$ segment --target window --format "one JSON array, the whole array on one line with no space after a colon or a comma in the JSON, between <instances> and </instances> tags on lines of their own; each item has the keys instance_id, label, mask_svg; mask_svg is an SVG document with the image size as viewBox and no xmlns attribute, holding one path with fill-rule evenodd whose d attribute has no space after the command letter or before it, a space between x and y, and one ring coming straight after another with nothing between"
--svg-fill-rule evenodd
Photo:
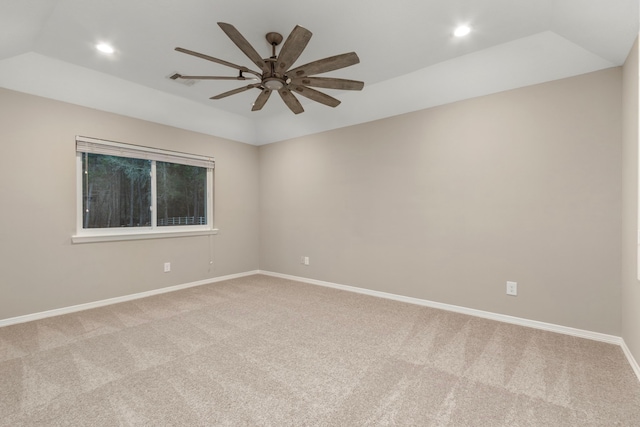
<instances>
[{"instance_id":1,"label":"window","mask_svg":"<svg viewBox=\"0 0 640 427\"><path fill-rule=\"evenodd\" d=\"M78 181L78 217L77 234L72 238L75 243L94 241L162 237L169 235L211 234L216 232L212 225L212 195L214 158L175 152L82 137L76 137Z\"/></svg>"},{"instance_id":2,"label":"window","mask_svg":"<svg viewBox=\"0 0 640 427\"><path fill-rule=\"evenodd\" d=\"M146 160L90 153L82 153L82 203L83 229L97 229L106 228L151 226L151 161Z\"/></svg>"}]
</instances>

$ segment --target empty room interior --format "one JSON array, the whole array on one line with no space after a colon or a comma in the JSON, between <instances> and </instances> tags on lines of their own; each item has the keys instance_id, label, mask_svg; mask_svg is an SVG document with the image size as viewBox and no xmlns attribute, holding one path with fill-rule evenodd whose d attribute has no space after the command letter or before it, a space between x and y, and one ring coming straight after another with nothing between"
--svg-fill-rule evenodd
<instances>
[{"instance_id":1,"label":"empty room interior","mask_svg":"<svg viewBox=\"0 0 640 427\"><path fill-rule=\"evenodd\" d=\"M313 6L290 0L257 1L203 0L171 1L3 0L0 4L0 201L0 425L414 425L465 426L640 425L639 134L639 0L488 0L324 1Z\"/></svg>"}]
</instances>

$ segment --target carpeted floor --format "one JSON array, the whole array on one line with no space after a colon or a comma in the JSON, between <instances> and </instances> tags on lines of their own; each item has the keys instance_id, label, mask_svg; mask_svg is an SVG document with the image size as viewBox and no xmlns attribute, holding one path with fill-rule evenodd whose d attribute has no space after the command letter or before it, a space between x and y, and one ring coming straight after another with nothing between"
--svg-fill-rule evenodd
<instances>
[{"instance_id":1,"label":"carpeted floor","mask_svg":"<svg viewBox=\"0 0 640 427\"><path fill-rule=\"evenodd\" d=\"M0 328L0 426L215 426L383 426L640 426L640 384L618 346L417 306L269 277L256 275L62 316Z\"/></svg>"}]
</instances>

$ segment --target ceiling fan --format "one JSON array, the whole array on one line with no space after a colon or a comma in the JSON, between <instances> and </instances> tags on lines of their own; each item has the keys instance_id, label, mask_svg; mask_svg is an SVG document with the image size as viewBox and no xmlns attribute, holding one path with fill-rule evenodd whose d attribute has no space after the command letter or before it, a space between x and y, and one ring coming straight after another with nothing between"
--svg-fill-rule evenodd
<instances>
[{"instance_id":1,"label":"ceiling fan","mask_svg":"<svg viewBox=\"0 0 640 427\"><path fill-rule=\"evenodd\" d=\"M175 47L176 51L197 57L239 70L238 76L188 76L177 73L169 78L174 79L207 80L259 80L257 82L213 96L209 99L219 99L255 88L261 91L253 105L252 111L261 110L273 91L277 91L288 108L296 114L302 113L304 109L294 94L298 94L330 107L336 107L341 101L311 87L347 90L362 90L364 83L360 81L328 77L315 77L316 75L343 68L359 63L359 59L355 51L318 60L290 69L309 42L312 35L310 31L300 26L296 26L285 41L278 56L275 48L284 40L281 34L273 32L266 34L266 39L272 47L272 56L264 59L259 54L232 24L218 22L219 26L244 54L257 66L260 72L203 54L179 47ZM246 77L245 74L251 74L256 77Z\"/></svg>"}]
</instances>

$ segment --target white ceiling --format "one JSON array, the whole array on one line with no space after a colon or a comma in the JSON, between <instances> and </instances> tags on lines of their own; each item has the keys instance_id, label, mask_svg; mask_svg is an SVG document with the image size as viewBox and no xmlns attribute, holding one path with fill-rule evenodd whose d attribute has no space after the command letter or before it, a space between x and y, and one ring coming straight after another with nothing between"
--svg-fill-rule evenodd
<instances>
[{"instance_id":1,"label":"white ceiling","mask_svg":"<svg viewBox=\"0 0 640 427\"><path fill-rule=\"evenodd\" d=\"M639 31L639 0L326 0L314 3L296 0L0 0L0 86L33 94L258 145L391 116L464 99L622 65ZM270 56L270 47L263 36L272 30L286 37L296 24L309 29L314 35L296 65L346 52L357 51L361 63L326 75L365 81L365 89L360 92L322 90L343 101L335 110L300 97L306 112L298 115L291 113L277 96L270 99L261 112L250 112L251 104L260 91L252 90L217 101L208 97L248 84L236 81L201 81L190 87L167 78L176 71L183 74L236 75L236 70L174 51L177 45L255 69L250 61L228 38L215 22L231 22L264 57ZM455 25L467 23L474 29L468 37L459 40L451 35ZM110 42L117 51L108 57L94 50L97 42Z\"/></svg>"}]
</instances>

